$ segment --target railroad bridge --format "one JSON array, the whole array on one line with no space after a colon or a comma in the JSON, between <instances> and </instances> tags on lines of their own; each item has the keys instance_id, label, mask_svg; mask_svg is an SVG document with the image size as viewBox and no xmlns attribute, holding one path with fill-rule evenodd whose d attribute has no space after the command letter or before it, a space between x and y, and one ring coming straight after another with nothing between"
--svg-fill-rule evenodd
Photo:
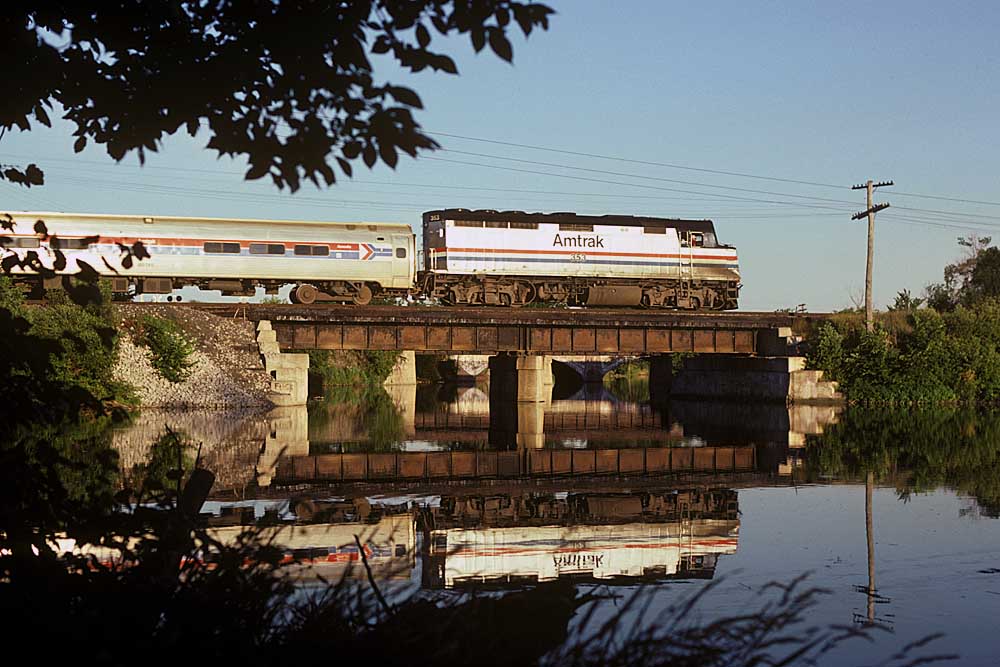
<instances>
[{"instance_id":1,"label":"railroad bridge","mask_svg":"<svg viewBox=\"0 0 1000 667\"><path fill-rule=\"evenodd\" d=\"M545 401L552 388L551 360L560 356L621 356L650 358L650 393L784 402L836 399L836 386L821 382L819 371L808 371L789 345L793 324L808 324L809 315L768 312L691 313L635 310L455 308L416 306L386 306L358 307L338 305L198 304L198 308L221 315L255 320L273 351L320 350L386 350L403 352L393 382L414 383L416 353L488 355L492 391L500 391L516 402ZM693 354L679 374L672 369L671 353Z\"/></svg>"},{"instance_id":2,"label":"railroad bridge","mask_svg":"<svg viewBox=\"0 0 1000 667\"><path fill-rule=\"evenodd\" d=\"M551 309L523 308L519 309L374 306L238 304L196 304L198 308L225 315L270 321L282 351L318 349L331 350L391 350L454 354L611 354L648 355L678 352L709 354L778 355L786 353L777 347L789 333L796 316L786 313L693 313L635 310Z\"/></svg>"}]
</instances>

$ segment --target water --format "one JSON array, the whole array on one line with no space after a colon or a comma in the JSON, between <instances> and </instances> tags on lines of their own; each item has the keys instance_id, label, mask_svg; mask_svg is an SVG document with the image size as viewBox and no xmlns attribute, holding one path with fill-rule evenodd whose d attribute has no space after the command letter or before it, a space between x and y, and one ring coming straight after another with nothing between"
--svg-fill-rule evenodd
<instances>
[{"instance_id":1,"label":"water","mask_svg":"<svg viewBox=\"0 0 1000 667\"><path fill-rule=\"evenodd\" d=\"M203 443L202 458L224 471L206 508L220 527L269 515L280 520L308 520L315 528L299 533L294 547L326 577L337 577L359 561L353 535L362 536L369 559L390 595L460 592L472 588L515 591L544 580L572 577L583 591L598 586L625 595L642 588L654 596L650 619L709 581L714 585L698 608L703 619L740 614L759 606L762 586L808 574L806 584L827 590L808 616L812 623L878 628L875 642L849 641L821 664L871 664L906 643L937 632L944 635L923 652L959 654L963 665L994 665L1000 649L1000 414L933 410L897 412L680 402L658 407L641 402L643 389L590 387L546 404L491 403L488 387L432 387L340 397L337 401L259 415L145 415L141 424L117 436L141 459L139 441L154 439L158 424L180 419L173 426ZM870 478L873 561L869 562L866 487Z\"/></svg>"}]
</instances>

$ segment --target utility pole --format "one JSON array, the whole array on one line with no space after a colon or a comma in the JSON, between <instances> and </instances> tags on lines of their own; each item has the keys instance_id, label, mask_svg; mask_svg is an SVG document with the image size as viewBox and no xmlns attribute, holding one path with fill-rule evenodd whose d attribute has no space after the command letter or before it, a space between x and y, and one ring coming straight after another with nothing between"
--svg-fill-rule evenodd
<instances>
[{"instance_id":1,"label":"utility pole","mask_svg":"<svg viewBox=\"0 0 1000 667\"><path fill-rule=\"evenodd\" d=\"M873 260L874 240L875 213L889 207L888 203L873 204L873 192L875 188L895 185L893 181L875 183L870 179L863 185L854 185L851 190L867 189L867 209L852 216L851 220L858 220L867 216L868 224L868 232L867 255L865 291L865 319L867 332L873 332L873 312L872 289Z\"/></svg>"}]
</instances>

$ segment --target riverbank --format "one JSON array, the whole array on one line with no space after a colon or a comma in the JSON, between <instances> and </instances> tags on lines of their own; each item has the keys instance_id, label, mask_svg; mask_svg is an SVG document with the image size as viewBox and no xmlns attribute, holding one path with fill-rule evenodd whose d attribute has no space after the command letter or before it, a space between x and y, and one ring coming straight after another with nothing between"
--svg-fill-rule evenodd
<instances>
[{"instance_id":1,"label":"riverbank","mask_svg":"<svg viewBox=\"0 0 1000 667\"><path fill-rule=\"evenodd\" d=\"M855 313L840 314L821 324L809 336L808 367L824 372L824 377L838 382L840 389L850 402L873 404L906 404L995 403L1000 400L1000 301L987 299L967 307L958 306L954 310L940 313L930 308L923 308L878 314L873 332L866 332L861 314Z\"/></svg>"},{"instance_id":2,"label":"riverbank","mask_svg":"<svg viewBox=\"0 0 1000 667\"><path fill-rule=\"evenodd\" d=\"M135 388L140 408L174 409L199 408L238 409L266 409L274 406L268 397L272 380L265 371L257 346L253 324L247 321L220 317L197 310L182 307L122 304L115 306L115 314L120 319L118 352L112 373L116 380L129 383ZM143 318L162 318L176 323L193 348L188 360L190 364L187 377L182 382L170 382L153 365L148 347L142 344L141 335Z\"/></svg>"}]
</instances>

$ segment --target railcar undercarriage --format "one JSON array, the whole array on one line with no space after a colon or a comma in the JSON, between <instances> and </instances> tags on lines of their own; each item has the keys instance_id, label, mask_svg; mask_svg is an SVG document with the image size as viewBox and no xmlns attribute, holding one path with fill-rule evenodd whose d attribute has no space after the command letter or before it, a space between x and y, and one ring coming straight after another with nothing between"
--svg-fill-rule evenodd
<instances>
[{"instance_id":1,"label":"railcar undercarriage","mask_svg":"<svg viewBox=\"0 0 1000 667\"><path fill-rule=\"evenodd\" d=\"M266 294L275 295L289 281L268 279L221 279L164 277L110 277L112 297L117 301L126 301L142 294L155 294L170 295L176 289L191 286L204 290L219 291L225 296L254 296L258 287L263 287ZM378 282L350 281L317 281L294 284L289 296L292 303L307 304L319 302L369 305L376 296L405 296L411 291L404 289L384 289ZM43 300L47 289L62 289L64 274L45 279L36 275L20 275L13 278L28 294L29 298ZM168 300L182 301L182 296L167 296Z\"/></svg>"},{"instance_id":2,"label":"railcar undercarriage","mask_svg":"<svg viewBox=\"0 0 1000 667\"><path fill-rule=\"evenodd\" d=\"M738 307L739 283L729 281L662 279L608 279L557 277L493 276L485 274L445 274L428 272L421 275L419 282L423 295L435 298L448 305L524 306L534 303L561 304L572 306L626 306L648 308L694 310L730 310Z\"/></svg>"}]
</instances>

